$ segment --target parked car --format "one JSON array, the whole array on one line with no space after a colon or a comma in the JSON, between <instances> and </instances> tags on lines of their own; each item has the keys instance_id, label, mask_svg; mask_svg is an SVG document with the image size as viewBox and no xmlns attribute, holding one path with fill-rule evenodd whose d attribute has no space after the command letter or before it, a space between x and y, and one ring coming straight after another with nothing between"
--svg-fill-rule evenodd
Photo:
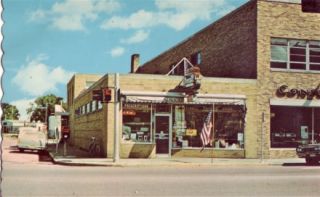
<instances>
[{"instance_id":1,"label":"parked car","mask_svg":"<svg viewBox=\"0 0 320 197\"><path fill-rule=\"evenodd\" d=\"M319 163L320 159L320 144L309 144L307 145L301 145L296 148L296 152L298 156L298 157L307 159L306 160L306 163L309 164L314 165Z\"/></svg>"},{"instance_id":2,"label":"parked car","mask_svg":"<svg viewBox=\"0 0 320 197\"><path fill-rule=\"evenodd\" d=\"M18 141L17 146L20 152L22 152L25 150L37 150L39 151L44 150L46 149L46 145L47 139L45 132L42 131L36 128L30 127L21 127L19 130Z\"/></svg>"}]
</instances>

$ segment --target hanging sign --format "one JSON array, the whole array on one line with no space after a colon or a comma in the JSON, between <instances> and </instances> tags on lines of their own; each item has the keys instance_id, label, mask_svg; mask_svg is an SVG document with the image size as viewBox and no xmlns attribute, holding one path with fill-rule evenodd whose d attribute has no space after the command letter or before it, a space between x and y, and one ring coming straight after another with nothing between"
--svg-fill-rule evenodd
<instances>
[{"instance_id":1,"label":"hanging sign","mask_svg":"<svg viewBox=\"0 0 320 197\"><path fill-rule=\"evenodd\" d=\"M313 98L320 99L320 83L316 88L312 89L301 89L295 88L289 89L287 85L283 85L278 88L276 92L276 95L279 97L285 97L292 98L294 97L303 99L306 98L309 100L312 100Z\"/></svg>"}]
</instances>

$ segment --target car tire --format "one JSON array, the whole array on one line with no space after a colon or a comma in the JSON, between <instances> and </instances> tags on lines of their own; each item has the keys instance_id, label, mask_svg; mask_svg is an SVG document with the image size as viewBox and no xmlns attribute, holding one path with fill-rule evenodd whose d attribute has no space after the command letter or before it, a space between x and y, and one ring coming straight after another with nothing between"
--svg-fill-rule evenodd
<instances>
[{"instance_id":1,"label":"car tire","mask_svg":"<svg viewBox=\"0 0 320 197\"><path fill-rule=\"evenodd\" d=\"M19 148L19 152L24 152L24 149L23 148Z\"/></svg>"},{"instance_id":2,"label":"car tire","mask_svg":"<svg viewBox=\"0 0 320 197\"><path fill-rule=\"evenodd\" d=\"M306 157L306 163L309 165L317 165L318 163L318 162L317 158Z\"/></svg>"}]
</instances>

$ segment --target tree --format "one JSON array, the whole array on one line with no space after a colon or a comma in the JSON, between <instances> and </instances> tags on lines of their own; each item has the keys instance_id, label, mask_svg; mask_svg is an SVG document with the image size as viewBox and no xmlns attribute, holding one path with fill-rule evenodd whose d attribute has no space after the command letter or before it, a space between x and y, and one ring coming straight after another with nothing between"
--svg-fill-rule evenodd
<instances>
[{"instance_id":1,"label":"tree","mask_svg":"<svg viewBox=\"0 0 320 197\"><path fill-rule=\"evenodd\" d=\"M14 120L18 120L20 115L20 114L17 108L16 107L16 106L6 103L1 103L1 107L3 111L3 113L1 119L2 120L8 120L6 119Z\"/></svg>"},{"instance_id":2,"label":"tree","mask_svg":"<svg viewBox=\"0 0 320 197\"><path fill-rule=\"evenodd\" d=\"M27 110L27 114L31 114L30 121L36 121L47 122L48 118L48 116L52 113L54 113L54 106L57 104L62 104L63 108L66 109L66 104L61 102L64 101L62 100L64 99L53 94L49 94L49 95L38 97L31 105Z\"/></svg>"}]
</instances>

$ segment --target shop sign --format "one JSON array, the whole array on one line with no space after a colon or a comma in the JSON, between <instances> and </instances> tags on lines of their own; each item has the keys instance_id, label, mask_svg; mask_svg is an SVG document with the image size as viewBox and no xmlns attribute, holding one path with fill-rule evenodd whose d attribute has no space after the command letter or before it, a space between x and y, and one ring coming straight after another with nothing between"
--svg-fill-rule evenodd
<instances>
[{"instance_id":1,"label":"shop sign","mask_svg":"<svg viewBox=\"0 0 320 197\"><path fill-rule=\"evenodd\" d=\"M163 103L183 103L184 99L183 97L166 97L163 99Z\"/></svg>"},{"instance_id":2,"label":"shop sign","mask_svg":"<svg viewBox=\"0 0 320 197\"><path fill-rule=\"evenodd\" d=\"M192 136L190 137L194 136L197 136L197 130L195 129L186 129L186 136Z\"/></svg>"},{"instance_id":3,"label":"shop sign","mask_svg":"<svg viewBox=\"0 0 320 197\"><path fill-rule=\"evenodd\" d=\"M147 104L140 104L130 103L126 103L125 105L124 103L124 107L125 109L140 110L147 110L151 107Z\"/></svg>"},{"instance_id":4,"label":"shop sign","mask_svg":"<svg viewBox=\"0 0 320 197\"><path fill-rule=\"evenodd\" d=\"M136 114L137 113L133 110L123 110L123 115L128 116L135 116Z\"/></svg>"},{"instance_id":5,"label":"shop sign","mask_svg":"<svg viewBox=\"0 0 320 197\"><path fill-rule=\"evenodd\" d=\"M320 99L320 83L316 88L312 89L301 89L295 88L289 89L287 85L283 85L278 88L276 92L276 95L279 97L285 97L292 98L294 97L303 99L306 98L309 100L312 100L313 98Z\"/></svg>"}]
</instances>

